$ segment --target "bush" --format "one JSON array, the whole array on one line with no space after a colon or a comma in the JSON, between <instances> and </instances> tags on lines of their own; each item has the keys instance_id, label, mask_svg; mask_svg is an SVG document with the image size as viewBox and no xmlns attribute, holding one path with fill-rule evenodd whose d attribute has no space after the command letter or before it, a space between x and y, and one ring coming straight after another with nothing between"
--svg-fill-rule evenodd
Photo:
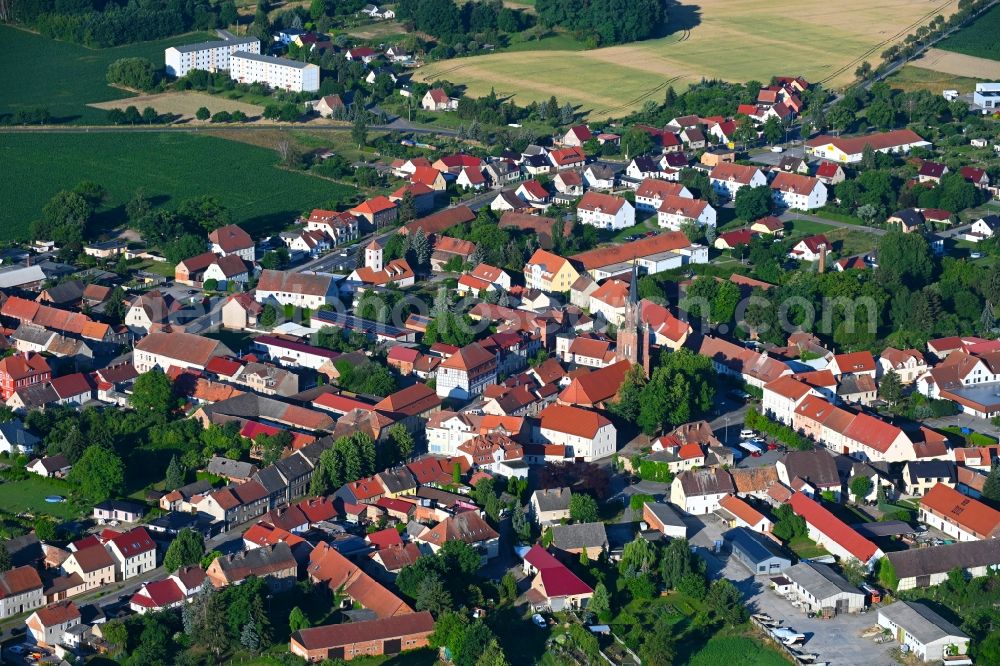
<instances>
[{"instance_id":1,"label":"bush","mask_svg":"<svg viewBox=\"0 0 1000 666\"><path fill-rule=\"evenodd\" d=\"M745 418L745 425L749 428L768 435L789 447L800 450L811 450L814 446L809 440L798 433L790 427L776 422L758 412L754 407L747 410Z\"/></svg>"}]
</instances>

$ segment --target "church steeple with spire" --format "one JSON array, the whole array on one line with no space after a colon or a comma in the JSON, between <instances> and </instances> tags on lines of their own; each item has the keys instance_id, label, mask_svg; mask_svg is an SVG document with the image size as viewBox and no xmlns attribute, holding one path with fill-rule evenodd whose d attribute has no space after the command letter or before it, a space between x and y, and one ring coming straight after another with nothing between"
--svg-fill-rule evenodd
<instances>
[{"instance_id":1,"label":"church steeple with spire","mask_svg":"<svg viewBox=\"0 0 1000 666\"><path fill-rule=\"evenodd\" d=\"M647 327L643 324L641 314L641 305L638 293L638 285L639 275L637 262L633 260L631 280L622 323L618 330L616 346L616 360L627 360L634 365L638 363L642 365L648 378L650 372L649 335Z\"/></svg>"}]
</instances>

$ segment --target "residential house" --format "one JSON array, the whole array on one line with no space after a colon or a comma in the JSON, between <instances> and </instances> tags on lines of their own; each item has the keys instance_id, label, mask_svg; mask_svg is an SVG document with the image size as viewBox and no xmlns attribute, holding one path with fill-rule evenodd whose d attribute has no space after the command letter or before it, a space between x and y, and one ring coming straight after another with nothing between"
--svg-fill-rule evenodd
<instances>
[{"instance_id":1,"label":"residential house","mask_svg":"<svg viewBox=\"0 0 1000 666\"><path fill-rule=\"evenodd\" d=\"M894 371L903 385L915 383L917 379L928 371L929 367L923 355L919 350L913 349L902 350L887 346L881 353L878 362L877 375L882 378L890 371Z\"/></svg>"},{"instance_id":2,"label":"residential house","mask_svg":"<svg viewBox=\"0 0 1000 666\"><path fill-rule=\"evenodd\" d=\"M93 509L92 516L99 524L104 524L105 522L116 521L135 523L139 522L145 513L145 505L135 502L120 500L106 500L95 505Z\"/></svg>"},{"instance_id":3,"label":"residential house","mask_svg":"<svg viewBox=\"0 0 1000 666\"><path fill-rule=\"evenodd\" d=\"M547 292L567 292L580 275L570 262L564 258L539 248L533 254L526 264L523 272L525 277L526 287L530 289L537 289Z\"/></svg>"},{"instance_id":4,"label":"residential house","mask_svg":"<svg viewBox=\"0 0 1000 666\"><path fill-rule=\"evenodd\" d=\"M680 197L694 199L692 194L683 184L652 178L643 180L636 189L635 196L635 209L650 212L658 211L665 198L670 197Z\"/></svg>"},{"instance_id":5,"label":"residential house","mask_svg":"<svg viewBox=\"0 0 1000 666\"><path fill-rule=\"evenodd\" d=\"M434 554L439 551L448 541L459 540L473 547L480 555L483 561L497 556L499 547L499 535L482 517L478 511L466 511L448 517L432 527L425 528L414 540L426 544Z\"/></svg>"},{"instance_id":6,"label":"residential house","mask_svg":"<svg viewBox=\"0 0 1000 666\"><path fill-rule=\"evenodd\" d=\"M567 457L581 458L587 461L596 460L610 455L616 451L616 428L608 419L599 413L568 405L551 404L539 413L536 438L536 443L552 444L565 446Z\"/></svg>"},{"instance_id":7,"label":"residential house","mask_svg":"<svg viewBox=\"0 0 1000 666\"><path fill-rule=\"evenodd\" d=\"M431 88L424 96L421 101L421 106L424 110L431 111L444 111L455 110L458 105L458 100L454 98L449 97L443 88Z\"/></svg>"},{"instance_id":8,"label":"residential house","mask_svg":"<svg viewBox=\"0 0 1000 666\"><path fill-rule=\"evenodd\" d=\"M64 600L38 609L29 616L25 622L29 639L33 643L44 648L52 648L66 642L68 632L74 627L80 625L81 621L80 612L75 603L69 600Z\"/></svg>"},{"instance_id":9,"label":"residential house","mask_svg":"<svg viewBox=\"0 0 1000 666\"><path fill-rule=\"evenodd\" d=\"M832 245L823 234L815 234L807 237L799 241L789 252L789 257L800 261L813 262L819 260L821 256L824 257L832 251Z\"/></svg>"},{"instance_id":10,"label":"residential house","mask_svg":"<svg viewBox=\"0 0 1000 666\"><path fill-rule=\"evenodd\" d=\"M740 377L748 384L762 389L766 384L792 372L786 364L768 356L766 352L760 353L722 339L706 336L702 341L698 353L711 359L717 372L725 375Z\"/></svg>"},{"instance_id":11,"label":"residential house","mask_svg":"<svg viewBox=\"0 0 1000 666\"><path fill-rule=\"evenodd\" d=\"M582 197L577 206L577 218L581 223L591 225L598 228L618 230L635 225L635 211L632 205L624 198L588 191Z\"/></svg>"},{"instance_id":12,"label":"residential house","mask_svg":"<svg viewBox=\"0 0 1000 666\"><path fill-rule=\"evenodd\" d=\"M763 392L762 407L764 412L783 424L791 426L796 408L810 395L819 395L818 391L789 375L785 375L763 386Z\"/></svg>"},{"instance_id":13,"label":"residential house","mask_svg":"<svg viewBox=\"0 0 1000 666\"><path fill-rule=\"evenodd\" d=\"M41 439L27 430L20 419L14 418L0 424L0 453L15 454L23 453L29 455L33 453Z\"/></svg>"},{"instance_id":14,"label":"residential house","mask_svg":"<svg viewBox=\"0 0 1000 666\"><path fill-rule=\"evenodd\" d=\"M775 203L778 207L808 211L825 206L827 201L827 191L826 186L816 178L788 172L779 172L771 182L770 185Z\"/></svg>"},{"instance_id":15,"label":"residential house","mask_svg":"<svg viewBox=\"0 0 1000 666\"><path fill-rule=\"evenodd\" d=\"M569 488L553 488L549 489L540 489L533 492L529 502L529 510L534 521L541 526L553 524L570 519L569 506L572 493Z\"/></svg>"},{"instance_id":16,"label":"residential house","mask_svg":"<svg viewBox=\"0 0 1000 666\"><path fill-rule=\"evenodd\" d=\"M73 551L61 564L62 571L67 575L76 574L82 580L81 587L85 590L97 589L115 582L116 578L117 563L113 556L96 538L92 545Z\"/></svg>"},{"instance_id":17,"label":"residential house","mask_svg":"<svg viewBox=\"0 0 1000 666\"><path fill-rule=\"evenodd\" d=\"M556 170L562 170L581 167L585 164L586 156L582 149L578 147L569 147L550 151L548 155L548 159Z\"/></svg>"},{"instance_id":18,"label":"residential house","mask_svg":"<svg viewBox=\"0 0 1000 666\"><path fill-rule=\"evenodd\" d=\"M523 557L523 571L526 576L534 576L530 584L526 597L535 610L547 610L551 612L584 609L593 595L593 589L582 581L560 561L539 544L535 544Z\"/></svg>"},{"instance_id":19,"label":"residential house","mask_svg":"<svg viewBox=\"0 0 1000 666\"><path fill-rule=\"evenodd\" d=\"M552 537L552 546L569 555L579 555L586 550L589 558L597 559L602 552L607 552L609 545L604 523L594 522L595 523L556 524L551 527Z\"/></svg>"},{"instance_id":20,"label":"residential house","mask_svg":"<svg viewBox=\"0 0 1000 666\"><path fill-rule=\"evenodd\" d=\"M105 546L115 559L117 572L119 580L126 580L156 568L156 545L143 527L137 527L129 531L111 536L105 542Z\"/></svg>"},{"instance_id":21,"label":"residential house","mask_svg":"<svg viewBox=\"0 0 1000 666\"><path fill-rule=\"evenodd\" d=\"M938 483L924 495L920 505L919 516L920 521L943 532L960 541L966 541L992 539L1000 535L1000 512L981 502L965 495L943 483Z\"/></svg>"},{"instance_id":22,"label":"residential house","mask_svg":"<svg viewBox=\"0 0 1000 666\"><path fill-rule=\"evenodd\" d=\"M436 392L441 398L454 397L468 399L475 395L481 394L485 385L495 382L497 370L497 356L483 348L479 343L471 343L457 351L442 362L438 368L436 383Z\"/></svg>"},{"instance_id":23,"label":"residential house","mask_svg":"<svg viewBox=\"0 0 1000 666\"><path fill-rule=\"evenodd\" d=\"M657 213L658 225L662 228L678 230L688 225L695 225L701 227L709 226L714 228L716 224L716 210L704 200L667 195L663 198Z\"/></svg>"},{"instance_id":24,"label":"residential house","mask_svg":"<svg viewBox=\"0 0 1000 666\"><path fill-rule=\"evenodd\" d=\"M378 229L391 224L396 221L398 214L398 205L383 195L379 195L361 203L350 210L352 214L360 218L364 218L373 228Z\"/></svg>"},{"instance_id":25,"label":"residential house","mask_svg":"<svg viewBox=\"0 0 1000 666\"><path fill-rule=\"evenodd\" d=\"M956 488L956 468L954 462L943 460L910 460L903 466L902 477L905 493L910 496L921 497L940 483L951 488Z\"/></svg>"},{"instance_id":26,"label":"residential house","mask_svg":"<svg viewBox=\"0 0 1000 666\"><path fill-rule=\"evenodd\" d=\"M587 126L582 124L571 127L562 137L560 142L565 146L572 147L583 147L585 143L591 139L593 135Z\"/></svg>"},{"instance_id":27,"label":"residential house","mask_svg":"<svg viewBox=\"0 0 1000 666\"><path fill-rule=\"evenodd\" d=\"M311 274L296 272L265 269L261 272L255 292L257 302L264 304L290 305L296 307L317 310L323 306L339 301L339 290L335 279L329 275Z\"/></svg>"},{"instance_id":28,"label":"residential house","mask_svg":"<svg viewBox=\"0 0 1000 666\"><path fill-rule=\"evenodd\" d=\"M917 175L917 181L920 183L930 183L939 184L942 176L950 172L946 165L928 160L924 160L919 169Z\"/></svg>"},{"instance_id":29,"label":"residential house","mask_svg":"<svg viewBox=\"0 0 1000 666\"><path fill-rule=\"evenodd\" d=\"M576 197L581 196L584 192L584 182L580 173L575 171L561 171L552 178L553 185L558 193L571 197Z\"/></svg>"},{"instance_id":30,"label":"residential house","mask_svg":"<svg viewBox=\"0 0 1000 666\"><path fill-rule=\"evenodd\" d=\"M0 396L6 402L19 389L41 383L47 382L51 379L52 373L49 365L42 355L31 352L27 352L8 356L0 360Z\"/></svg>"},{"instance_id":31,"label":"residential house","mask_svg":"<svg viewBox=\"0 0 1000 666\"><path fill-rule=\"evenodd\" d=\"M36 569L31 566L19 566L0 573L0 618L5 618L39 608L45 603L42 582Z\"/></svg>"},{"instance_id":32,"label":"residential house","mask_svg":"<svg viewBox=\"0 0 1000 666\"><path fill-rule=\"evenodd\" d=\"M744 186L750 187L767 186L767 180L762 171L756 167L725 163L721 163L713 167L709 175L711 185L720 195L730 199L735 198L736 193Z\"/></svg>"},{"instance_id":33,"label":"residential house","mask_svg":"<svg viewBox=\"0 0 1000 666\"><path fill-rule=\"evenodd\" d=\"M734 493L735 489L730 474L725 470L717 468L706 470L690 470L681 472L676 476L671 484L670 493L670 501L686 512L693 515L704 515L718 510L720 501L725 495Z\"/></svg>"},{"instance_id":34,"label":"residential house","mask_svg":"<svg viewBox=\"0 0 1000 666\"><path fill-rule=\"evenodd\" d=\"M65 478L68 474L72 467L67 458L62 455L53 455L39 458L28 463L25 468L28 471L47 478Z\"/></svg>"},{"instance_id":35,"label":"residential house","mask_svg":"<svg viewBox=\"0 0 1000 666\"><path fill-rule=\"evenodd\" d=\"M846 179L846 175L841 165L833 162L823 161L818 165L814 176L822 183L828 186L835 186Z\"/></svg>"},{"instance_id":36,"label":"residential house","mask_svg":"<svg viewBox=\"0 0 1000 666\"><path fill-rule=\"evenodd\" d=\"M213 560L206 571L207 578L217 589L232 584L238 584L250 576L255 576L264 579L271 590L285 590L293 586L297 577L298 565L289 546L285 543L280 542L272 546L263 547L231 555L224 555Z\"/></svg>"},{"instance_id":37,"label":"residential house","mask_svg":"<svg viewBox=\"0 0 1000 666\"><path fill-rule=\"evenodd\" d=\"M229 224L211 231L208 235L208 239L212 252L223 257L231 255L235 255L252 264L256 260L255 245L253 239L241 228L234 224Z\"/></svg>"},{"instance_id":38,"label":"residential house","mask_svg":"<svg viewBox=\"0 0 1000 666\"><path fill-rule=\"evenodd\" d=\"M147 372L155 368L165 371L172 367L184 369L204 370L209 361L216 356L233 355L232 351L219 341L190 333L178 332L152 332L135 344L133 362L138 373Z\"/></svg>"},{"instance_id":39,"label":"residential house","mask_svg":"<svg viewBox=\"0 0 1000 666\"><path fill-rule=\"evenodd\" d=\"M769 533L774 523L745 501L735 495L726 495L719 500L719 507L716 512L732 527L742 527L758 533Z\"/></svg>"},{"instance_id":40,"label":"residential house","mask_svg":"<svg viewBox=\"0 0 1000 666\"><path fill-rule=\"evenodd\" d=\"M583 182L588 189L605 190L613 190L616 180L616 172L612 168L605 165L595 163L589 165L583 170L582 175Z\"/></svg>"}]
</instances>

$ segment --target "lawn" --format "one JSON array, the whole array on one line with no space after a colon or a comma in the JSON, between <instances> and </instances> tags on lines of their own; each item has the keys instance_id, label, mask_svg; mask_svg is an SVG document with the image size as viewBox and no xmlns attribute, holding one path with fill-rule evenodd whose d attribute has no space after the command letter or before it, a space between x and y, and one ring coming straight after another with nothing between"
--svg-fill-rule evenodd
<instances>
[{"instance_id":1,"label":"lawn","mask_svg":"<svg viewBox=\"0 0 1000 666\"><path fill-rule=\"evenodd\" d=\"M34 515L45 514L64 520L74 519L81 514L72 502L52 503L45 502L45 496L57 496L69 497L70 487L66 480L50 479L32 475L30 478L18 481L5 481L0 484L0 505L5 511L16 514L24 512L28 512Z\"/></svg>"},{"instance_id":2,"label":"lawn","mask_svg":"<svg viewBox=\"0 0 1000 666\"><path fill-rule=\"evenodd\" d=\"M1000 5L992 9L978 19L972 24L936 45L938 48L968 55L996 60L1000 60L1000 40L997 39L997 35L1000 31Z\"/></svg>"},{"instance_id":3,"label":"lawn","mask_svg":"<svg viewBox=\"0 0 1000 666\"><path fill-rule=\"evenodd\" d=\"M886 81L892 88L898 89L908 92L923 90L937 94L946 89L955 89L965 94L974 90L977 79L952 75L913 65L908 64L889 77Z\"/></svg>"},{"instance_id":4,"label":"lawn","mask_svg":"<svg viewBox=\"0 0 1000 666\"><path fill-rule=\"evenodd\" d=\"M830 554L825 549L817 544L807 537L797 537L788 542L788 547L802 559L819 557Z\"/></svg>"},{"instance_id":5,"label":"lawn","mask_svg":"<svg viewBox=\"0 0 1000 666\"><path fill-rule=\"evenodd\" d=\"M861 0L847 0L833 4L819 0L760 2L756 0L703 0L695 4L671 5L667 37L585 51L549 48L545 40L520 43L517 48L531 48L433 63L417 71L416 77L427 82L440 78L467 85L471 95L484 95L493 87L500 94L512 94L520 105L547 99L552 95L576 105L593 118L620 116L640 108L647 99L660 102L668 84L680 89L703 78L720 78L733 81L766 80L785 72L835 87L849 83L858 64L867 59L874 63L887 45L899 41L917 25L928 22L936 14L950 15L957 7L957 0L928 3L897 0L872 3Z\"/></svg>"},{"instance_id":6,"label":"lawn","mask_svg":"<svg viewBox=\"0 0 1000 666\"><path fill-rule=\"evenodd\" d=\"M0 179L0 200L6 203L0 210L0 239L25 238L29 222L39 216L43 206L57 191L75 186L82 179L91 179L108 189L106 208L99 215L98 225L111 228L124 221L124 205L140 186L157 205L176 206L181 200L200 195L214 195L232 212L234 220L254 235L276 231L291 223L302 211L354 196L354 189L306 174L279 169L275 165L277 158L273 150L207 136L175 132L144 134L124 133L46 135L32 134L0 134L0 158L6 177Z\"/></svg>"},{"instance_id":7,"label":"lawn","mask_svg":"<svg viewBox=\"0 0 1000 666\"><path fill-rule=\"evenodd\" d=\"M106 115L104 111L86 106L88 104L130 97L131 93L110 87L106 82L107 65L120 58L137 56L147 58L157 65L162 65L164 48L172 45L216 39L211 33L196 33L160 40L106 49L90 49L79 45L62 42L0 24L0 41L4 46L6 66L0 69L0 117L21 109L44 107L60 122L83 124L104 122Z\"/></svg>"},{"instance_id":8,"label":"lawn","mask_svg":"<svg viewBox=\"0 0 1000 666\"><path fill-rule=\"evenodd\" d=\"M798 234L811 234L828 233L836 227L811 220L801 220L797 219L789 222L786 230L789 235Z\"/></svg>"},{"instance_id":9,"label":"lawn","mask_svg":"<svg viewBox=\"0 0 1000 666\"><path fill-rule=\"evenodd\" d=\"M708 640L700 650L692 655L690 660L686 662L689 666L717 666L721 664L727 664L745 666L787 666L788 661L783 655L773 648L749 636L732 635L732 636L717 635Z\"/></svg>"}]
</instances>

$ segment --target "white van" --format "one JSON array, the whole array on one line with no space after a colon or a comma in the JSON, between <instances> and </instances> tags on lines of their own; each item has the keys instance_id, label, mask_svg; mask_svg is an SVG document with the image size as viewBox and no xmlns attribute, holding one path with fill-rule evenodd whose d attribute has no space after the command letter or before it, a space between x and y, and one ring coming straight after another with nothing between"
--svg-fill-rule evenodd
<instances>
[{"instance_id":1,"label":"white van","mask_svg":"<svg viewBox=\"0 0 1000 666\"><path fill-rule=\"evenodd\" d=\"M756 435L755 431L748 429L742 429L740 432L740 439L746 440L754 438Z\"/></svg>"}]
</instances>

